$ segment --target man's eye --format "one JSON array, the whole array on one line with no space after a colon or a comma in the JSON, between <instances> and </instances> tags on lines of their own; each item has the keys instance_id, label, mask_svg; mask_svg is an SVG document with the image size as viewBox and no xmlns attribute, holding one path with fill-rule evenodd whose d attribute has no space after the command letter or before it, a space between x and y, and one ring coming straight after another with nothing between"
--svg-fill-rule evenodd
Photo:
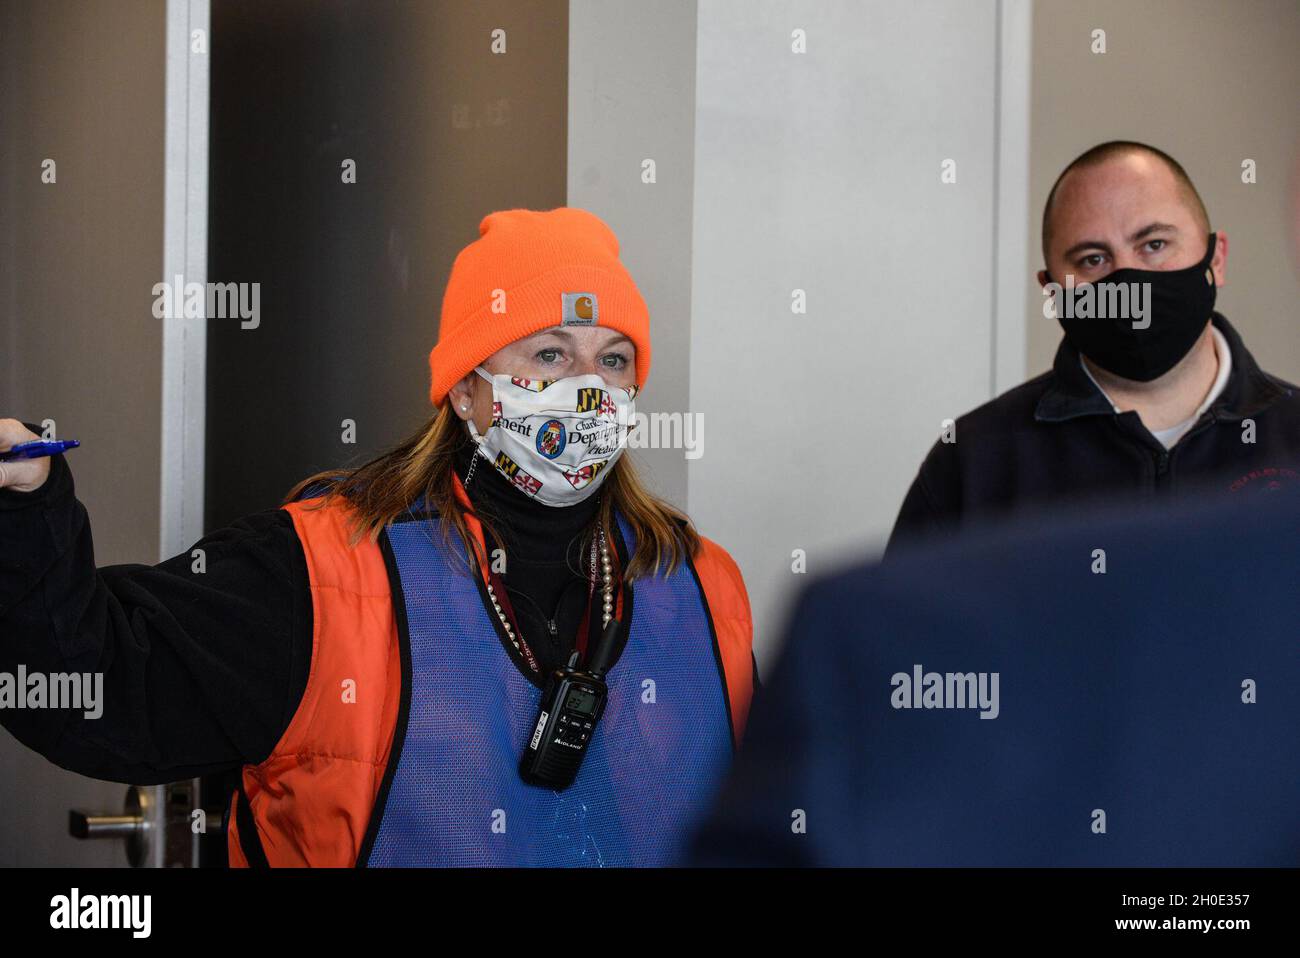
<instances>
[{"instance_id":1,"label":"man's eye","mask_svg":"<svg viewBox=\"0 0 1300 958\"><path fill-rule=\"evenodd\" d=\"M536 358L545 363L550 363L558 361L559 350L555 349L541 349L536 354Z\"/></svg>"},{"instance_id":2,"label":"man's eye","mask_svg":"<svg viewBox=\"0 0 1300 958\"><path fill-rule=\"evenodd\" d=\"M1161 239L1154 239L1146 243L1151 252L1156 252L1163 248L1167 244L1167 240Z\"/></svg>"},{"instance_id":3,"label":"man's eye","mask_svg":"<svg viewBox=\"0 0 1300 958\"><path fill-rule=\"evenodd\" d=\"M617 353L612 353L606 355L601 358L602 363L608 367L617 369L625 367L628 361L625 355Z\"/></svg>"},{"instance_id":4,"label":"man's eye","mask_svg":"<svg viewBox=\"0 0 1300 958\"><path fill-rule=\"evenodd\" d=\"M1102 254L1091 254L1080 259L1077 263L1078 266L1087 269L1094 269L1101 265L1103 258Z\"/></svg>"}]
</instances>

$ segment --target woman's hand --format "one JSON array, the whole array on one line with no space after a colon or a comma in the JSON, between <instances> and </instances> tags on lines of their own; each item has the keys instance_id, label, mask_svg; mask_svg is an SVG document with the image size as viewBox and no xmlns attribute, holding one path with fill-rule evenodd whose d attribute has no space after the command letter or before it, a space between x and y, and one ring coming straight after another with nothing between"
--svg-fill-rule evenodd
<instances>
[{"instance_id":1,"label":"woman's hand","mask_svg":"<svg viewBox=\"0 0 1300 958\"><path fill-rule=\"evenodd\" d=\"M21 492L32 492L41 487L50 474L50 464L49 457L45 456L39 458L0 462L0 488L9 488ZM0 419L0 453L16 445L41 438L15 419Z\"/></svg>"}]
</instances>

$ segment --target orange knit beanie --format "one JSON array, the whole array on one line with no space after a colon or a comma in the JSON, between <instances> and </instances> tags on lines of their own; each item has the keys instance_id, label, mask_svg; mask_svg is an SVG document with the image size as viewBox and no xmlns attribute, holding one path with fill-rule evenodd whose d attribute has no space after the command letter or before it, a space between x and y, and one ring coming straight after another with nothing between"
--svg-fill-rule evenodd
<instances>
[{"instance_id":1,"label":"orange knit beanie","mask_svg":"<svg viewBox=\"0 0 1300 958\"><path fill-rule=\"evenodd\" d=\"M550 326L599 325L620 331L631 339L636 349L635 368L637 387L644 386L651 359L648 309L629 273L618 258L619 244L614 232L598 217L582 209L562 207L547 211L513 209L487 214L479 225L479 238L464 248L454 261L444 295L438 342L429 355L432 383L429 396L436 407L441 404L451 386L502 347Z\"/></svg>"}]
</instances>

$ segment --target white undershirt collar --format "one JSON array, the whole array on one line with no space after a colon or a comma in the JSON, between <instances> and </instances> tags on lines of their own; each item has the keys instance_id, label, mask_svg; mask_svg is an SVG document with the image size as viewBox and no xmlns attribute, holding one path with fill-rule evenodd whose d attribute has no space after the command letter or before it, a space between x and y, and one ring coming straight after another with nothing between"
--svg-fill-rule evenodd
<instances>
[{"instance_id":1,"label":"white undershirt collar","mask_svg":"<svg viewBox=\"0 0 1300 958\"><path fill-rule=\"evenodd\" d=\"M1152 435L1167 449L1176 444L1195 424L1212 403L1218 398L1225 388L1231 371L1232 359L1231 350L1225 336L1211 324L1211 331L1214 343L1218 366L1217 376L1205 398L1191 417L1176 425L1163 430L1152 431ZM1088 377L1112 406L1113 410L1117 413L1121 411L1093 376L1080 354L1080 364Z\"/></svg>"}]
</instances>

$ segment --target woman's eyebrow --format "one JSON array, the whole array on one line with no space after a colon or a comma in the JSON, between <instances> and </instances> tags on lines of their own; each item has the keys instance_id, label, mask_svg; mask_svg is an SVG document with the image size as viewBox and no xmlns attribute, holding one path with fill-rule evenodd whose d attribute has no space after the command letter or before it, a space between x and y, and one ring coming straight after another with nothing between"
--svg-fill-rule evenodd
<instances>
[{"instance_id":1,"label":"woman's eyebrow","mask_svg":"<svg viewBox=\"0 0 1300 958\"><path fill-rule=\"evenodd\" d=\"M538 332L534 335L539 341L546 336L553 336L558 337L565 342L568 343L572 341L572 334L570 330L558 328L548 328Z\"/></svg>"},{"instance_id":2,"label":"woman's eyebrow","mask_svg":"<svg viewBox=\"0 0 1300 958\"><path fill-rule=\"evenodd\" d=\"M575 338L572 330L560 328L547 328L535 334L540 342L543 337L548 335L558 337L567 344L571 344ZM598 349L606 349L618 345L634 343L630 337L620 332L616 333L608 342L599 345Z\"/></svg>"}]
</instances>

